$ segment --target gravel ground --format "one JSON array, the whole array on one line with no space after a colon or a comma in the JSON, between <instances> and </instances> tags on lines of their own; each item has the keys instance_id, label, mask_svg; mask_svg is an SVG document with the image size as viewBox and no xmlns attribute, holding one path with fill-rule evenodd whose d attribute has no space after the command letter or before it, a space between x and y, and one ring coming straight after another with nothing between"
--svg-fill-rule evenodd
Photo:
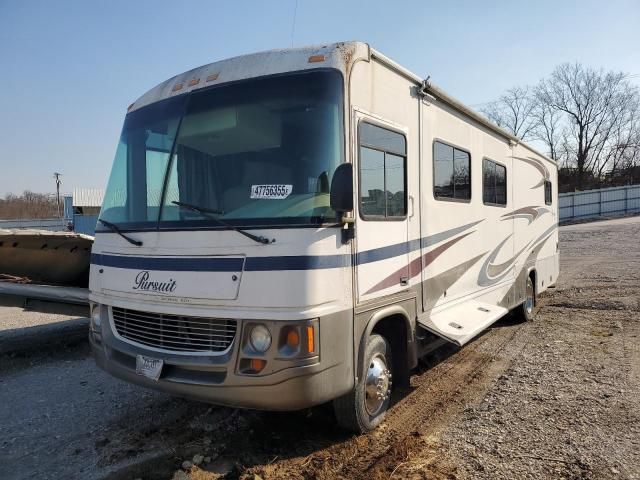
<instances>
[{"instance_id":1,"label":"gravel ground","mask_svg":"<svg viewBox=\"0 0 640 480\"><path fill-rule=\"evenodd\" d=\"M43 313L28 311L18 307L0 307L0 331L16 329L63 322L78 317L71 317L67 315L62 315L50 313Z\"/></svg>"},{"instance_id":2,"label":"gravel ground","mask_svg":"<svg viewBox=\"0 0 640 480\"><path fill-rule=\"evenodd\" d=\"M396 394L386 422L374 432L359 436L348 435L335 428L330 407L323 407L297 413L269 413L234 410L177 399L117 381L95 368L86 344L25 356L0 356L0 461L2 478L215 479L219 478L382 479L398 478L487 479L537 478L640 479L640 242L640 217L561 227L561 276L557 287L541 297L537 321L521 324L508 316L463 349L443 348L427 359L412 378L410 390ZM11 314L0 308L0 318Z\"/></svg>"},{"instance_id":3,"label":"gravel ground","mask_svg":"<svg viewBox=\"0 0 640 480\"><path fill-rule=\"evenodd\" d=\"M438 433L438 440L429 446L443 457L440 463L455 467L442 470L443 477L488 479L535 478L640 478L640 243L640 219L634 218L570 226L561 229L561 275L558 287L542 297L536 322L526 325L519 334L527 339L525 347L511 360L509 368L492 383L479 402L470 403L458 418ZM400 467L396 473L401 477L410 472ZM414 452L418 460L428 452L423 450Z\"/></svg>"}]
</instances>

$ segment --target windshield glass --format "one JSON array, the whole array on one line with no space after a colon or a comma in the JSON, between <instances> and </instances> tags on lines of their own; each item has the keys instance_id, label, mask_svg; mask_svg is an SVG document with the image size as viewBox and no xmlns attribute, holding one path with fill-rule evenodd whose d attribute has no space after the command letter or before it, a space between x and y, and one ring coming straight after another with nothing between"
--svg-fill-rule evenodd
<instances>
[{"instance_id":1,"label":"windshield glass","mask_svg":"<svg viewBox=\"0 0 640 480\"><path fill-rule=\"evenodd\" d=\"M164 180L172 146L174 142L180 118L183 112L186 95L163 101L131 113L127 115L116 153L114 163L104 198L100 219L119 225L127 224L127 226L156 224L160 209Z\"/></svg>"},{"instance_id":2,"label":"windshield glass","mask_svg":"<svg viewBox=\"0 0 640 480\"><path fill-rule=\"evenodd\" d=\"M338 71L329 70L282 75L245 81L195 92L146 107L127 115L100 218L117 224L122 228L222 228L221 223L193 209L181 208L175 201L206 209L228 224L241 227L287 225L314 225L335 220L335 213L329 208L329 186L336 167L343 162L342 77Z\"/></svg>"}]
</instances>

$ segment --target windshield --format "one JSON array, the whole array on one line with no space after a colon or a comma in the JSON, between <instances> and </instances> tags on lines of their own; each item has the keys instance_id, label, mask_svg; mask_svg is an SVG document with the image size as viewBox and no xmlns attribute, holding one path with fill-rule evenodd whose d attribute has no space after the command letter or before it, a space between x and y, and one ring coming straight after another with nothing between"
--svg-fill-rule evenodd
<instances>
[{"instance_id":1,"label":"windshield","mask_svg":"<svg viewBox=\"0 0 640 480\"><path fill-rule=\"evenodd\" d=\"M225 228L211 217L211 212L229 225L245 227L288 225L314 225L335 221L335 214L329 206L329 187L333 173L344 157L342 115L342 77L338 71L328 70L283 75L244 81L192 93L153 104L127 115L105 197L100 217L125 229L174 228ZM181 208L177 203L188 204L210 212L206 215L194 209Z\"/></svg>"}]
</instances>

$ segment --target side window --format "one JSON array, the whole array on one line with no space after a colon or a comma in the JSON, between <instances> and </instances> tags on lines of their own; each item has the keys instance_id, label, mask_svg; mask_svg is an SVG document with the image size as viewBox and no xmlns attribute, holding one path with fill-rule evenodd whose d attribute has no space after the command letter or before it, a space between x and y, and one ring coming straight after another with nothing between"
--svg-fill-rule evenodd
<instances>
[{"instance_id":1,"label":"side window","mask_svg":"<svg viewBox=\"0 0 640 480\"><path fill-rule=\"evenodd\" d=\"M483 201L485 204L503 206L507 204L507 172L506 167L493 161L488 159L483 159Z\"/></svg>"},{"instance_id":2,"label":"side window","mask_svg":"<svg viewBox=\"0 0 640 480\"><path fill-rule=\"evenodd\" d=\"M465 151L437 141L434 144L433 158L434 166L434 196L438 199L457 199L467 201L471 199L471 171L470 154Z\"/></svg>"},{"instance_id":3,"label":"side window","mask_svg":"<svg viewBox=\"0 0 640 480\"><path fill-rule=\"evenodd\" d=\"M544 185L545 193L545 204L547 205L551 205L552 203L552 183L549 181L545 181Z\"/></svg>"},{"instance_id":4,"label":"side window","mask_svg":"<svg viewBox=\"0 0 640 480\"><path fill-rule=\"evenodd\" d=\"M389 219L406 217L406 140L403 135L368 123L362 122L359 127L360 155L360 210L363 218Z\"/></svg>"}]
</instances>

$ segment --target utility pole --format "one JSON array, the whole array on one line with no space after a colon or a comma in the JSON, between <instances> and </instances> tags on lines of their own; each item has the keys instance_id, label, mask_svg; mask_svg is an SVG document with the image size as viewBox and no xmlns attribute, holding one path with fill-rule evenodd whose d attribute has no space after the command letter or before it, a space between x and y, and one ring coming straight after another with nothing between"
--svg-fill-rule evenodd
<instances>
[{"instance_id":1,"label":"utility pole","mask_svg":"<svg viewBox=\"0 0 640 480\"><path fill-rule=\"evenodd\" d=\"M56 172L54 172L54 176L56 184L56 195L57 207L58 217L61 218L60 203L60 185L62 182L60 178L63 174Z\"/></svg>"}]
</instances>

